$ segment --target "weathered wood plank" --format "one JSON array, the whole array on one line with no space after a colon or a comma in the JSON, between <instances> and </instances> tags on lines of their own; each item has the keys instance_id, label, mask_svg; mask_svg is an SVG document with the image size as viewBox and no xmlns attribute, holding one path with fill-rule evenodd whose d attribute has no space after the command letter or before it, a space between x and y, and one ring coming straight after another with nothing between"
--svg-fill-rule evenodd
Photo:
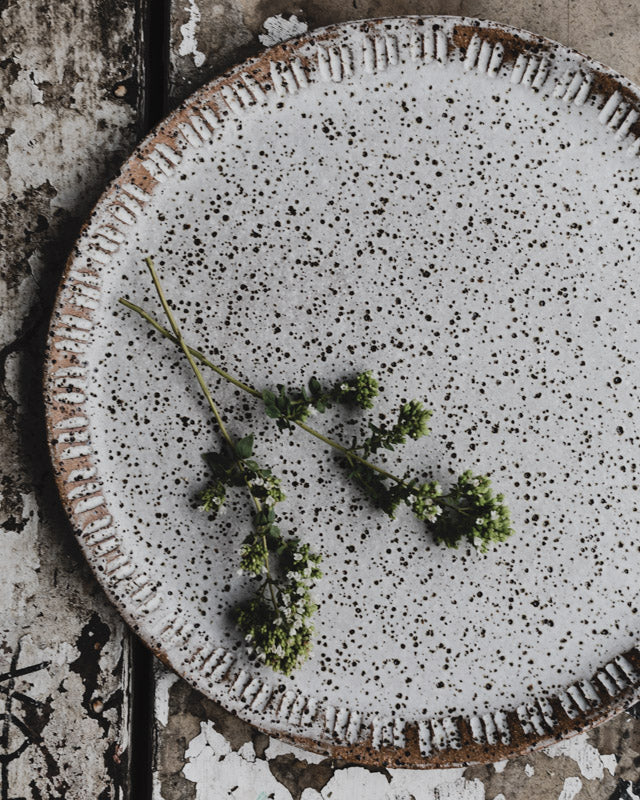
<instances>
[{"instance_id":1,"label":"weathered wood plank","mask_svg":"<svg viewBox=\"0 0 640 800\"><path fill-rule=\"evenodd\" d=\"M365 797L375 800L402 798L477 800L500 797L504 800L551 800L586 796L594 800L640 795L640 725L637 712L625 713L595 730L556 747L499 764L457 770L418 772L406 770L370 771L360 768L349 768L280 743L237 720L158 664L156 676L154 800L217 799L227 797L249 800L267 796L278 800ZM196 88L236 62L259 51L279 26L292 35L297 32L295 22L282 24L282 17L292 13L310 28L346 20L397 14L451 13L489 18L538 32L586 52L636 81L640 81L636 42L639 10L637 4L614 0L609 3L543 0L533 3L523 0L455 0L451 2L374 0L304 2L296 6L261 0L189 0L185 2L173 0L171 12L170 97L174 105Z\"/></svg>"},{"instance_id":2,"label":"weathered wood plank","mask_svg":"<svg viewBox=\"0 0 640 800\"><path fill-rule=\"evenodd\" d=\"M121 798L127 796L129 737L129 634L89 573L58 504L46 451L40 379L43 346L53 298L63 263L81 223L104 184L139 136L142 98L139 10L137 0L63 0L49 6L24 0L5 0L0 6L0 438L0 800L19 798Z\"/></svg>"}]
</instances>

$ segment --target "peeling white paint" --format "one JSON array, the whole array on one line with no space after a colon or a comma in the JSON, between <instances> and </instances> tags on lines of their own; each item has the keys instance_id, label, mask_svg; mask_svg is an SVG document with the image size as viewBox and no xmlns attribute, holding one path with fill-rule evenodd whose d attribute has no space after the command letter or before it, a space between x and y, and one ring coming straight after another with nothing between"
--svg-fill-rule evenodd
<instances>
[{"instance_id":1,"label":"peeling white paint","mask_svg":"<svg viewBox=\"0 0 640 800\"><path fill-rule=\"evenodd\" d=\"M290 792L272 776L267 761L255 758L255 752L252 744L247 742L239 752L233 752L230 743L216 731L212 722L208 720L201 723L201 731L189 744L185 753L186 763L183 769L183 774L186 779L196 784L196 800L219 800L224 797L236 800L255 800L263 792L272 800L292 800Z\"/></svg>"},{"instance_id":2,"label":"peeling white paint","mask_svg":"<svg viewBox=\"0 0 640 800\"><path fill-rule=\"evenodd\" d=\"M293 754L298 760L310 763L318 763L324 760L326 756L301 749L275 738L270 738L269 744L265 751L265 757L269 760L279 755L286 755Z\"/></svg>"},{"instance_id":3,"label":"peeling white paint","mask_svg":"<svg viewBox=\"0 0 640 800\"><path fill-rule=\"evenodd\" d=\"M158 772L154 770L152 777L152 800L164 800L161 789L161 782L160 777Z\"/></svg>"},{"instance_id":4,"label":"peeling white paint","mask_svg":"<svg viewBox=\"0 0 640 800\"><path fill-rule=\"evenodd\" d=\"M34 493L22 494L22 521L26 521L24 528L18 531L4 529L0 538L0 545L2 549L2 566L3 574L11 579L0 581L0 613L8 618L26 613L30 598L38 592L40 563L37 552L39 515ZM0 493L0 503L3 497Z\"/></svg>"},{"instance_id":5,"label":"peeling white paint","mask_svg":"<svg viewBox=\"0 0 640 800\"><path fill-rule=\"evenodd\" d=\"M485 788L481 781L477 780L469 781L461 778L452 783L445 784L436 788L434 796L434 800L485 800Z\"/></svg>"},{"instance_id":6,"label":"peeling white paint","mask_svg":"<svg viewBox=\"0 0 640 800\"><path fill-rule=\"evenodd\" d=\"M266 33L258 36L260 43L266 47L273 46L293 37L303 34L308 30L308 25L303 21L298 19L295 14L287 18L280 14L275 16L267 18L263 24Z\"/></svg>"},{"instance_id":7,"label":"peeling white paint","mask_svg":"<svg viewBox=\"0 0 640 800\"><path fill-rule=\"evenodd\" d=\"M630 781L626 789L626 793L628 797L628 800L640 800L640 796L638 796L635 792L633 788L633 786Z\"/></svg>"},{"instance_id":8,"label":"peeling white paint","mask_svg":"<svg viewBox=\"0 0 640 800\"><path fill-rule=\"evenodd\" d=\"M35 105L36 104L42 104L44 100L44 94L37 82L41 79L36 72L32 71L29 75L32 83L31 94L31 103Z\"/></svg>"},{"instance_id":9,"label":"peeling white paint","mask_svg":"<svg viewBox=\"0 0 640 800\"><path fill-rule=\"evenodd\" d=\"M342 770L338 770L329 781L319 794L314 790L305 789L300 800L341 800L348 797L368 798L368 800L386 800L391 787L386 777L381 773L369 771L361 767L353 767Z\"/></svg>"},{"instance_id":10,"label":"peeling white paint","mask_svg":"<svg viewBox=\"0 0 640 800\"><path fill-rule=\"evenodd\" d=\"M219 800L222 796L239 800L254 800L263 792L273 800L292 800L289 791L273 777L267 760L257 758L253 744L248 741L235 753L228 741L216 730L212 720L200 722L200 732L189 744L185 753L184 777L196 784L196 800ZM343 800L349 797L366 797L370 800L409 800L414 797L423 800L485 800L484 785L478 780L466 780L463 776L464 768L420 771L408 769L389 770L390 779L383 773L371 771L361 767L349 767L337 770L321 792L307 787L302 794L301 800ZM290 754L307 763L322 761L324 757L304 751L272 738L265 752L265 759L272 759L278 755ZM161 800L160 787L157 783L153 800Z\"/></svg>"},{"instance_id":11,"label":"peeling white paint","mask_svg":"<svg viewBox=\"0 0 640 800\"><path fill-rule=\"evenodd\" d=\"M617 763L616 755L602 755L588 740L588 734L584 733L553 745L545 750L546 754L551 757L565 756L574 760L578 765L582 776L588 780L603 779L605 768L614 776Z\"/></svg>"},{"instance_id":12,"label":"peeling white paint","mask_svg":"<svg viewBox=\"0 0 640 800\"><path fill-rule=\"evenodd\" d=\"M533 766L529 764L526 764L524 768L525 773L527 777L531 777L534 775L535 771Z\"/></svg>"},{"instance_id":13,"label":"peeling white paint","mask_svg":"<svg viewBox=\"0 0 640 800\"><path fill-rule=\"evenodd\" d=\"M168 670L164 671L156 670L155 673L156 677L155 694L155 712L157 720L166 728L169 718L169 696L171 687L180 679L174 672Z\"/></svg>"},{"instance_id":14,"label":"peeling white paint","mask_svg":"<svg viewBox=\"0 0 640 800\"><path fill-rule=\"evenodd\" d=\"M182 36L182 40L179 46L179 55L183 56L192 55L196 67L201 67L204 63L206 58L204 53L198 50L197 35L198 26L201 20L201 14L195 0L189 0L189 5L183 8L189 15L187 20L180 28L180 32Z\"/></svg>"},{"instance_id":15,"label":"peeling white paint","mask_svg":"<svg viewBox=\"0 0 640 800\"><path fill-rule=\"evenodd\" d=\"M397 793L399 797L414 797L423 800L485 800L484 787L478 780L468 781L463 777L465 768L454 768L452 769L438 769L422 771L407 769L394 769L388 770L392 777L390 788ZM387 800L387 795L382 795L380 799L376 796L374 800Z\"/></svg>"},{"instance_id":16,"label":"peeling white paint","mask_svg":"<svg viewBox=\"0 0 640 800\"><path fill-rule=\"evenodd\" d=\"M573 800L581 790L582 786L582 781L577 777L569 777L565 779L562 791L557 800Z\"/></svg>"},{"instance_id":17,"label":"peeling white paint","mask_svg":"<svg viewBox=\"0 0 640 800\"><path fill-rule=\"evenodd\" d=\"M50 642L50 632L43 628L22 636L16 644L21 649L17 668L42 664L42 668L17 678L15 689L32 699L34 704L50 702L50 717L46 725L47 747L55 753L59 748L77 756L65 760L63 785L73 789L64 795L75 800L81 796L74 790L90 785L90 796L95 797L107 790L108 776L100 775L96 765L104 761L110 742L103 737L99 721L86 715L71 714L70 710L82 706L85 689L82 675L68 668L68 664L78 657L78 649L67 641ZM45 778L48 766L43 750L31 744L22 757L10 763L9 782L12 787L27 786L38 775L48 790L47 796L58 796L59 782L56 775ZM109 684L102 684L101 689L107 692L103 699L118 688L118 675L113 673L121 656L121 648L103 647L100 658L101 674L108 676ZM76 620L69 619L61 623L73 639L80 633ZM117 723L118 710L114 708L102 715L112 724ZM87 743L91 743L90 756L79 758L77 754L87 752ZM89 779L87 770L95 772Z\"/></svg>"},{"instance_id":18,"label":"peeling white paint","mask_svg":"<svg viewBox=\"0 0 640 800\"><path fill-rule=\"evenodd\" d=\"M495 772L499 774L503 772L508 763L508 760L504 760L496 762L493 764Z\"/></svg>"}]
</instances>

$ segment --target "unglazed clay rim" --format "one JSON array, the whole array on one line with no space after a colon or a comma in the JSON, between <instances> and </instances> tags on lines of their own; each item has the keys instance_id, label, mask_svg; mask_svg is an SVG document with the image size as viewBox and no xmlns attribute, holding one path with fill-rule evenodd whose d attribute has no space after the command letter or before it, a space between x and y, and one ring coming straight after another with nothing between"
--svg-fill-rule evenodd
<instances>
[{"instance_id":1,"label":"unglazed clay rim","mask_svg":"<svg viewBox=\"0 0 640 800\"><path fill-rule=\"evenodd\" d=\"M275 97L283 100L317 80L338 83L352 71L366 80L367 73L383 71L405 61L463 61L466 70L530 87L560 107L562 102L580 105L593 93L598 101L593 112L619 142L622 138L632 158L640 154L640 90L627 80L594 61L548 39L507 26L460 17L409 17L340 24L319 30L270 49L204 86L166 119L143 141L101 198L79 237L91 245L93 265L77 264L75 250L67 262L53 311L45 368L45 393L48 439L57 485L64 505L88 561L104 589L129 624L157 656L200 691L267 732L288 739L294 744L350 762L399 767L442 767L497 760L543 746L603 722L640 697L640 652L634 648L598 670L591 680L567 686L566 690L517 709L499 709L483 716L412 720L361 714L357 709L333 708L299 692L277 690L239 667L233 654L220 648L179 613L172 611L159 586L129 558L109 513L92 456L90 421L84 414L84 354L94 311L100 303L100 270L125 238L127 225L135 223L158 182L170 176L183 147L198 147L229 116L246 114ZM361 36L355 56L332 46L332 40L346 33ZM553 61L561 55L562 69ZM400 28L388 34L392 23Z\"/></svg>"}]
</instances>

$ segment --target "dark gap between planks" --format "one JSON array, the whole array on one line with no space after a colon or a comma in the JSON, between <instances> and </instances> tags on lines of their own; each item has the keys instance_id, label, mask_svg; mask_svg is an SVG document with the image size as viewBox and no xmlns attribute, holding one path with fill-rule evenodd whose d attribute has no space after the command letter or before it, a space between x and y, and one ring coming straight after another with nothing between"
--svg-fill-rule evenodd
<instances>
[{"instance_id":1,"label":"dark gap between planks","mask_svg":"<svg viewBox=\"0 0 640 800\"><path fill-rule=\"evenodd\" d=\"M136 34L141 42L143 62L143 71L140 89L142 93L141 130L145 135L162 120L168 109L169 48L170 44L170 0L142 0ZM137 637L132 637L131 660L132 667L131 686L130 792L129 797L136 800L152 800L153 776L154 704L153 655Z\"/></svg>"}]
</instances>

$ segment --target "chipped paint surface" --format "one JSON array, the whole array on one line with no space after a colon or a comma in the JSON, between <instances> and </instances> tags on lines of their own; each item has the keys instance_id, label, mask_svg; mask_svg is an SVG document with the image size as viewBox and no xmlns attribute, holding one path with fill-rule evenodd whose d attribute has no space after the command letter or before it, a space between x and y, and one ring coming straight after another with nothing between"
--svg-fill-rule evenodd
<instances>
[{"instance_id":1,"label":"chipped paint surface","mask_svg":"<svg viewBox=\"0 0 640 800\"><path fill-rule=\"evenodd\" d=\"M184 56L192 55L194 63L196 67L202 66L206 59L205 54L198 49L197 38L198 27L201 20L201 14L195 0L188 0L188 6L185 7L188 17L187 21L180 27L182 38L178 51L179 55Z\"/></svg>"},{"instance_id":2,"label":"chipped paint surface","mask_svg":"<svg viewBox=\"0 0 640 800\"><path fill-rule=\"evenodd\" d=\"M88 797L109 800L125 792L128 766L128 638L121 620L103 597L75 547L67 521L62 517L51 478L44 438L40 391L43 335L62 265L79 227L101 186L137 136L139 51L136 42L136 6L127 0L73 3L63 0L52 8L9 0L0 4L0 226L3 238L0 256L0 636L0 798L84 800ZM118 99L112 87L126 79L129 90Z\"/></svg>"},{"instance_id":3,"label":"chipped paint surface","mask_svg":"<svg viewBox=\"0 0 640 800\"><path fill-rule=\"evenodd\" d=\"M557 800L573 800L582 788L582 781L577 777L570 777L565 779L562 791Z\"/></svg>"},{"instance_id":4,"label":"chipped paint surface","mask_svg":"<svg viewBox=\"0 0 640 800\"><path fill-rule=\"evenodd\" d=\"M407 769L371 769L335 762L264 735L199 694L159 664L154 669L161 700L156 720L157 740L154 800L221 799L254 800L263 792L277 800L349 800L366 796L370 800L548 800L571 797L592 800L634 800L633 794L612 796L620 787L634 787L640 780L640 723L633 716L625 714L591 732L535 753L481 767L423 771Z\"/></svg>"},{"instance_id":5,"label":"chipped paint surface","mask_svg":"<svg viewBox=\"0 0 640 800\"><path fill-rule=\"evenodd\" d=\"M305 33L308 29L307 23L298 19L295 14L287 18L280 14L275 16L267 18L263 24L265 33L258 36L260 43L266 47L272 46L298 35Z\"/></svg>"},{"instance_id":6,"label":"chipped paint surface","mask_svg":"<svg viewBox=\"0 0 640 800\"><path fill-rule=\"evenodd\" d=\"M588 734L581 734L546 749L546 754L551 757L566 756L574 760L578 765L581 775L588 780L603 779L605 768L611 775L615 775L617 760L615 754L601 754L589 741Z\"/></svg>"}]
</instances>

